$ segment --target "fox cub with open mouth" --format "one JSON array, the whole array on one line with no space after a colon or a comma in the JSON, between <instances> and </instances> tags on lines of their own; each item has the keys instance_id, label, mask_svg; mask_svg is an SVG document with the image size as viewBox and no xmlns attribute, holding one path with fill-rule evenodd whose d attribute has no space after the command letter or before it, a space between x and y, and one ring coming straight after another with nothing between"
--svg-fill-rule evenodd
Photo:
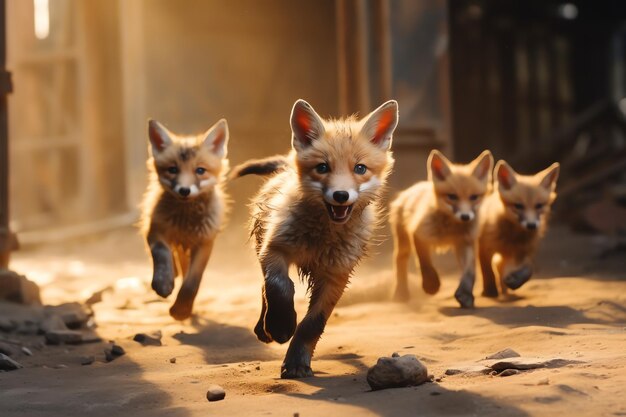
<instances>
[{"instance_id":1,"label":"fox cub with open mouth","mask_svg":"<svg viewBox=\"0 0 626 417\"><path fill-rule=\"evenodd\" d=\"M502 159L496 166L495 173L497 186L495 192L486 199L481 210L479 224L478 256L483 278L483 295L490 297L498 297L498 291L494 267L498 275L501 293L506 294L507 289L517 289L530 279L532 274L532 257L541 238L545 233L551 206L556 198L556 183L559 173L559 164L555 163L537 174L528 176L518 174Z\"/></svg>"},{"instance_id":2,"label":"fox cub with open mouth","mask_svg":"<svg viewBox=\"0 0 626 417\"><path fill-rule=\"evenodd\" d=\"M433 150L428 159L428 181L422 181L401 192L391 204L390 219L394 241L395 270L397 280L395 299L399 301L409 300L408 277L408 263L413 247L418 258L421 271L423 290L429 294L434 294L439 290L440 284L439 276L432 263L431 254L432 249L442 249L453 248L463 272L455 297L461 306L467 308L473 307L474 303L473 289L475 280L475 240L477 236L477 217L479 208L484 196L490 191L493 157L489 151L485 151L468 165L452 164L438 150Z\"/></svg>"},{"instance_id":3,"label":"fox cub with open mouth","mask_svg":"<svg viewBox=\"0 0 626 417\"><path fill-rule=\"evenodd\" d=\"M158 122L150 119L148 128L151 156L147 162L150 173L150 181L142 203L142 216L141 227L153 260L153 272L152 287L161 297L168 297L173 290L175 276L181 276L183 281L175 302L170 310L170 315L179 321L190 317L196 296L217 235L224 223L225 211L224 177L228 169L227 144L229 134L226 120L222 119L202 135L186 137L175 135Z\"/></svg>"},{"instance_id":4,"label":"fox cub with open mouth","mask_svg":"<svg viewBox=\"0 0 626 417\"><path fill-rule=\"evenodd\" d=\"M296 378L312 376L311 360L315 347L336 304L340 298L356 265L365 253L374 230L378 224L380 195L393 164L390 147L398 119L398 107L396 101L388 101L360 121L353 117L336 120L323 120L305 100L297 100L291 112L292 152L287 156L247 162L234 169L233 176L241 176L249 174L273 175L263 186L251 204L252 212L251 231L264 277L261 315L254 330L260 341L284 343L293 337L281 368L281 378ZM294 304L294 285L287 272L291 264L297 266L301 278L309 280L310 302L307 314L298 325Z\"/></svg>"}]
</instances>

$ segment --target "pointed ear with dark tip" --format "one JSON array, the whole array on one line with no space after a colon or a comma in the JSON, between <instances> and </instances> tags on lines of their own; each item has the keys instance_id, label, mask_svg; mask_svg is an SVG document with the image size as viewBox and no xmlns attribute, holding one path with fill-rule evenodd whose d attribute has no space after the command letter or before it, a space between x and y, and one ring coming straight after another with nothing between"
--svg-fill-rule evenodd
<instances>
[{"instance_id":1,"label":"pointed ear with dark tip","mask_svg":"<svg viewBox=\"0 0 626 417\"><path fill-rule=\"evenodd\" d=\"M323 121L310 104L304 100L300 99L294 103L292 110L290 120L292 132L292 147L297 151L305 149L311 145L313 141L318 139L323 135L325 130L323 125Z\"/></svg>"},{"instance_id":2,"label":"pointed ear with dark tip","mask_svg":"<svg viewBox=\"0 0 626 417\"><path fill-rule=\"evenodd\" d=\"M489 178L493 168L493 156L489 150L484 150L471 164L473 168L472 172L473 176L483 181L487 181Z\"/></svg>"},{"instance_id":3,"label":"pointed ear with dark tip","mask_svg":"<svg viewBox=\"0 0 626 417\"><path fill-rule=\"evenodd\" d=\"M227 147L229 136L229 131L227 122L225 119L221 119L205 132L202 146L207 148L218 157L222 158L226 156L227 152Z\"/></svg>"},{"instance_id":4,"label":"pointed ear with dark tip","mask_svg":"<svg viewBox=\"0 0 626 417\"><path fill-rule=\"evenodd\" d=\"M451 171L450 167L451 163L442 153L437 150L432 150L429 156L427 165L429 170L429 177L431 181L443 181L450 175Z\"/></svg>"},{"instance_id":5,"label":"pointed ear with dark tip","mask_svg":"<svg viewBox=\"0 0 626 417\"><path fill-rule=\"evenodd\" d=\"M363 126L361 130L361 134L370 140L375 145L383 149L389 149L391 145L393 133L397 126L398 122L398 103L394 100L389 100L380 106L363 119Z\"/></svg>"},{"instance_id":6,"label":"pointed ear with dark tip","mask_svg":"<svg viewBox=\"0 0 626 417\"><path fill-rule=\"evenodd\" d=\"M554 190L559 175L560 167L559 163L555 163L551 165L551 166L537 174L541 179L540 185L549 190Z\"/></svg>"},{"instance_id":7,"label":"pointed ear with dark tip","mask_svg":"<svg viewBox=\"0 0 626 417\"><path fill-rule=\"evenodd\" d=\"M172 143L171 134L165 127L156 120L150 119L148 123L148 133L150 142L154 153L158 153L163 151L165 149Z\"/></svg>"},{"instance_id":8,"label":"pointed ear with dark tip","mask_svg":"<svg viewBox=\"0 0 626 417\"><path fill-rule=\"evenodd\" d=\"M511 189L517 182L516 177L515 179L516 173L504 160L500 160L496 165L495 171L499 187L505 190Z\"/></svg>"}]
</instances>

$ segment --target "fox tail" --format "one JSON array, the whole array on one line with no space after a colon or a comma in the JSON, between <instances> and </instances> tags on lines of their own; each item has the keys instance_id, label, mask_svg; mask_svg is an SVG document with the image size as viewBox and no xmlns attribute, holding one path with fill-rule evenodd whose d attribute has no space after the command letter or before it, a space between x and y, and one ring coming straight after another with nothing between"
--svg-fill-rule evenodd
<instances>
[{"instance_id":1,"label":"fox tail","mask_svg":"<svg viewBox=\"0 0 626 417\"><path fill-rule=\"evenodd\" d=\"M279 155L262 159L256 159L247 161L233 168L229 176L232 179L237 178L251 174L266 176L284 170L289 165L287 157Z\"/></svg>"}]
</instances>

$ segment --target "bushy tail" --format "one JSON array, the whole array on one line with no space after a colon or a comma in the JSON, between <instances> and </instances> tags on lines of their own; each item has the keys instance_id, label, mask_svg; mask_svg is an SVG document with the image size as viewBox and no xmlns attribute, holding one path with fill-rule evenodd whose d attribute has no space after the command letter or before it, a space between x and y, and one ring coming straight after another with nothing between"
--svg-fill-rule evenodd
<instances>
[{"instance_id":1,"label":"bushy tail","mask_svg":"<svg viewBox=\"0 0 626 417\"><path fill-rule=\"evenodd\" d=\"M233 168L229 175L230 179L236 178L251 174L254 174L263 176L272 174L285 169L288 165L288 159L284 156L279 155L262 159L249 160Z\"/></svg>"}]
</instances>

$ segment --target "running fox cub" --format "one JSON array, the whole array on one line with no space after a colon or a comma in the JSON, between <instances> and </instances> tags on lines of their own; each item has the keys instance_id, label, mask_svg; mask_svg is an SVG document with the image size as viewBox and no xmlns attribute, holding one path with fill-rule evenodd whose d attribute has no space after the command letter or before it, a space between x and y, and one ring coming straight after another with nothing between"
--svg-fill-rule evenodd
<instances>
[{"instance_id":1,"label":"running fox cub","mask_svg":"<svg viewBox=\"0 0 626 417\"><path fill-rule=\"evenodd\" d=\"M294 103L291 115L292 151L287 157L275 157L247 162L235 168L233 176L237 177L249 174L273 175L263 186L252 202L251 232L264 277L261 314L254 330L260 341L284 343L293 337L281 368L281 378L296 378L312 376L311 360L315 347L336 304L340 298L356 265L365 253L374 229L378 224L380 194L393 164L390 148L393 134L398 120L398 107L396 101L388 101L360 121L352 117L336 120L323 120L306 101L299 100ZM310 302L307 313L298 326L294 303L294 285L288 274L290 265L297 266L301 278L309 280Z\"/></svg>"},{"instance_id":2,"label":"running fox cub","mask_svg":"<svg viewBox=\"0 0 626 417\"><path fill-rule=\"evenodd\" d=\"M481 209L479 223L478 255L483 277L483 295L490 297L498 297L498 291L494 269L494 265L499 278L501 291L505 295L507 288L517 289L530 279L532 272L531 258L546 229L550 208L556 197L556 183L559 173L559 164L555 163L546 169L532 176L518 175L506 162L501 160L497 164L495 170L497 190L487 198Z\"/></svg>"},{"instance_id":3,"label":"running fox cub","mask_svg":"<svg viewBox=\"0 0 626 417\"><path fill-rule=\"evenodd\" d=\"M475 278L475 262L474 245L477 229L477 215L482 199L490 190L493 157L489 151L484 151L473 161L466 165L451 164L438 150L433 150L428 159L428 181L419 182L401 192L391 204L390 219L394 241L395 271L398 279L394 298L400 302L409 300L408 279L408 261L413 247L418 258L422 276L422 285L425 292L433 295L439 290L440 281L431 259L431 250L441 248L454 248L463 273L455 297L462 307L474 307L473 289Z\"/></svg>"},{"instance_id":4,"label":"running fox cub","mask_svg":"<svg viewBox=\"0 0 626 417\"><path fill-rule=\"evenodd\" d=\"M143 199L141 228L152 256L154 266L152 287L161 297L168 297L173 290L175 276L183 276L183 282L175 302L170 310L171 316L178 320L187 319L191 314L194 301L216 237L222 226L225 215L225 196L223 190L223 177L228 168L226 156L229 132L226 121L222 119L202 135L185 137L173 134L157 121L150 120L148 126L151 154L148 164L150 183Z\"/></svg>"}]
</instances>

